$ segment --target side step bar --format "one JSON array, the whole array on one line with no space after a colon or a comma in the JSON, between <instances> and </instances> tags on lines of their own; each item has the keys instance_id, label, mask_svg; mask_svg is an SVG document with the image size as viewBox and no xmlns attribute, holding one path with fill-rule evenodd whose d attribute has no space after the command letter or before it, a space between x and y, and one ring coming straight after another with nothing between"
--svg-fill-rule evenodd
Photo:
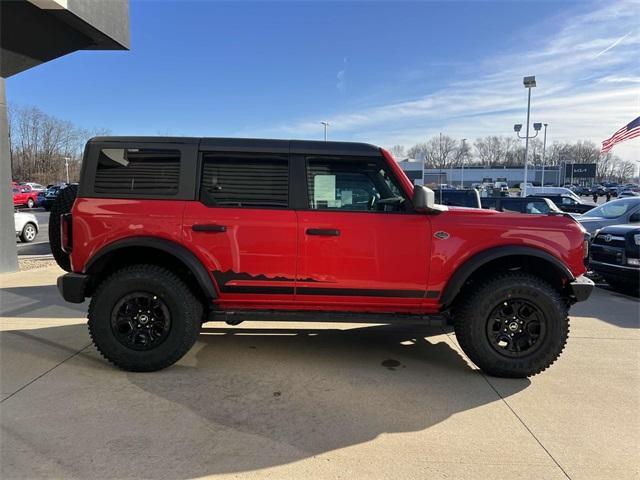
<instances>
[{"instance_id":1,"label":"side step bar","mask_svg":"<svg viewBox=\"0 0 640 480\"><path fill-rule=\"evenodd\" d=\"M247 310L229 311L213 310L209 314L206 321L223 321L230 325L237 325L245 321L276 321L340 323L369 323L392 324L417 324L424 326L445 327L448 323L448 317L444 315L398 314L363 313L303 311L274 310L262 311Z\"/></svg>"}]
</instances>

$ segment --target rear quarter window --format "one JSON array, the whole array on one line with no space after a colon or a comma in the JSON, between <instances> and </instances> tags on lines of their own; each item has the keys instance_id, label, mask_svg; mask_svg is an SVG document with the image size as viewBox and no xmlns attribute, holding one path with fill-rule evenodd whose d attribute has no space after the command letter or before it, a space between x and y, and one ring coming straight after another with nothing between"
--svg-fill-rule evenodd
<instances>
[{"instance_id":1,"label":"rear quarter window","mask_svg":"<svg viewBox=\"0 0 640 480\"><path fill-rule=\"evenodd\" d=\"M181 156L179 150L166 149L136 148L125 149L119 148L105 148L100 151L95 177L94 190L95 194L131 194L173 196L178 193L180 178L180 166Z\"/></svg>"}]
</instances>

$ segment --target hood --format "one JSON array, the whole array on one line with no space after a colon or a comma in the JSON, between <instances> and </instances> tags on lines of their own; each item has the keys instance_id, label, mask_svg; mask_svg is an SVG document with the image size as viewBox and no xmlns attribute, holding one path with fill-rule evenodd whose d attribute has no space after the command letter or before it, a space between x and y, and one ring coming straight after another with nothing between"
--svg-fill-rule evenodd
<instances>
[{"instance_id":1,"label":"hood","mask_svg":"<svg viewBox=\"0 0 640 480\"><path fill-rule=\"evenodd\" d=\"M622 225L618 225L606 226L599 230L599 233L608 233L614 235L618 235L623 236L631 232L636 233L640 233L640 226L631 224L626 224Z\"/></svg>"}]
</instances>

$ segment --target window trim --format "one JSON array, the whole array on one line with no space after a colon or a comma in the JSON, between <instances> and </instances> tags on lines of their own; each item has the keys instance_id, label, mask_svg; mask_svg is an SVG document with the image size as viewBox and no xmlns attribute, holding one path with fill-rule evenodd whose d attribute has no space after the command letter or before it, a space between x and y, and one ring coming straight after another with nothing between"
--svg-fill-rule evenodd
<instances>
[{"instance_id":1,"label":"window trim","mask_svg":"<svg viewBox=\"0 0 640 480\"><path fill-rule=\"evenodd\" d=\"M112 141L114 142L89 142L86 146L80 179L78 197L95 198L162 200L195 200L196 185L193 180L196 176L197 156L198 146L197 141L185 143ZM172 150L180 152L180 161L178 189L177 194L138 193L134 192L124 193L100 193L95 191L95 183L101 149L115 149L113 148Z\"/></svg>"},{"instance_id":2,"label":"window trim","mask_svg":"<svg viewBox=\"0 0 640 480\"><path fill-rule=\"evenodd\" d=\"M198 152L198 157L195 187L196 201L207 208L235 209L250 210L272 210L277 211L292 210L292 173L292 160L291 155L285 152L281 151L265 149L266 151L234 149L229 148L217 150L213 149L202 150ZM260 154L285 157L288 164L287 207L262 206L249 206L227 205L207 205L201 198L201 189L202 177L204 166L204 155L218 154L230 156L237 154L243 155L244 154Z\"/></svg>"}]
</instances>

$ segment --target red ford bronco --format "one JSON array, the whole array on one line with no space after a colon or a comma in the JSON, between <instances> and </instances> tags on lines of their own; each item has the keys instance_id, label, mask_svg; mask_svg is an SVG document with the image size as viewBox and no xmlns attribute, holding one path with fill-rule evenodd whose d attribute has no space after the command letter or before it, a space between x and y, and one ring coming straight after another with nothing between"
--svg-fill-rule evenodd
<instances>
[{"instance_id":1,"label":"red ford bronco","mask_svg":"<svg viewBox=\"0 0 640 480\"><path fill-rule=\"evenodd\" d=\"M431 190L413 185L386 150L360 143L205 138L98 137L87 143L79 186L64 189L52 209L50 235L54 256L69 273L58 278L58 287L66 301L79 303L90 297L88 321L90 335L101 354L116 366L133 371L154 371L175 363L194 345L203 322L221 320L234 324L255 319L374 322L420 321L429 324L453 323L458 342L472 361L488 374L509 377L533 376L551 365L563 350L569 330L568 308L589 296L594 284L584 277L588 245L585 229L565 214L530 215L437 205Z\"/></svg>"}]
</instances>

